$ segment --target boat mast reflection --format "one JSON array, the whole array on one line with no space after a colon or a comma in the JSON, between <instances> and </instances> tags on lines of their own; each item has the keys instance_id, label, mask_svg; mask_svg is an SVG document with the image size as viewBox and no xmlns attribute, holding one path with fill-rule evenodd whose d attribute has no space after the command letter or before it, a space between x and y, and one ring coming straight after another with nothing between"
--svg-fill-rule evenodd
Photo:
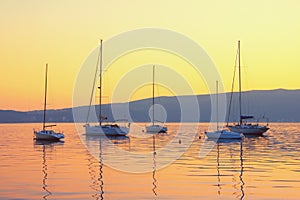
<instances>
[{"instance_id":1,"label":"boat mast reflection","mask_svg":"<svg viewBox=\"0 0 300 200\"><path fill-rule=\"evenodd\" d=\"M236 197L238 199L243 200L245 195L244 188L245 183L243 180L243 174L244 170L243 161L243 141L229 140L218 140L217 142L216 140L217 146L217 155L216 159L217 163L217 175L218 181L217 185L218 189L218 193L219 199L221 196L221 191L222 187L221 180L221 175L222 177L220 170L221 167L220 162L220 144L223 143L234 143L239 142L240 144L240 155L239 153L240 162L239 169L240 167L239 180L239 186L240 184L239 193ZM233 194L235 194L234 192Z\"/></svg>"},{"instance_id":2,"label":"boat mast reflection","mask_svg":"<svg viewBox=\"0 0 300 200\"><path fill-rule=\"evenodd\" d=\"M243 141L241 141L240 146L240 170L241 168L240 173L240 175L239 175L241 186L240 185L241 194L240 198L241 200L243 199L245 195L244 190L244 186L245 184L243 180L243 174L244 170L243 161Z\"/></svg>"},{"instance_id":3,"label":"boat mast reflection","mask_svg":"<svg viewBox=\"0 0 300 200\"><path fill-rule=\"evenodd\" d=\"M103 148L106 144L111 145L122 145L130 142L130 140L128 136L96 136L86 135L86 140L93 143L90 144L96 147L98 147L95 145L99 145L99 161L96 160L91 153L92 152L87 152L89 156L88 160L89 164L88 165L89 173L91 177L92 185L91 183L90 188L94 190L95 192L96 193L92 194L92 198L98 200L103 200L104 198L104 182L103 177L104 179L104 173L103 168L104 170L103 155Z\"/></svg>"},{"instance_id":4,"label":"boat mast reflection","mask_svg":"<svg viewBox=\"0 0 300 200\"><path fill-rule=\"evenodd\" d=\"M153 137L153 174L152 172L153 184L152 182L153 186L152 190L155 196L157 196L157 191L156 193L157 185L157 179L155 178L156 168L156 155L155 140L155 135L153 135L152 139Z\"/></svg>"},{"instance_id":5,"label":"boat mast reflection","mask_svg":"<svg viewBox=\"0 0 300 200\"><path fill-rule=\"evenodd\" d=\"M40 146L42 146L42 153L43 151L42 158L42 170L43 176L42 185L42 189L43 189L45 193L42 197L42 198L46 200L50 195L51 197L52 193L50 190L48 184L47 186L48 172L48 167L47 160L46 149L51 149L56 145L61 145L65 142L61 141L41 141L35 140L34 143L34 147L37 148Z\"/></svg>"},{"instance_id":6,"label":"boat mast reflection","mask_svg":"<svg viewBox=\"0 0 300 200\"><path fill-rule=\"evenodd\" d=\"M89 173L90 174L92 183L90 186L95 192L96 193L92 194L92 198L97 200L101 199L102 200L104 199L104 190L103 171L103 164L102 147L102 143L103 137L101 137L87 136L86 139L88 140L95 141L99 141L99 161L96 160L90 152L88 152L89 158L88 157L89 165L88 163Z\"/></svg>"},{"instance_id":7,"label":"boat mast reflection","mask_svg":"<svg viewBox=\"0 0 300 200\"><path fill-rule=\"evenodd\" d=\"M42 165L43 163L43 169L42 171L44 175L43 178L43 188L42 186L43 190L47 193L41 198L46 199L47 199L48 196L52 195L52 194L48 188L47 189L48 185L47 186L46 181L48 177L47 170L47 166L48 168L46 161L46 147L47 146L43 145L43 160Z\"/></svg>"},{"instance_id":8,"label":"boat mast reflection","mask_svg":"<svg viewBox=\"0 0 300 200\"><path fill-rule=\"evenodd\" d=\"M221 185L220 181L221 183L220 176L220 150L219 143L217 143L217 170L218 184L217 183L218 189L218 194L219 198L221 194Z\"/></svg>"},{"instance_id":9,"label":"boat mast reflection","mask_svg":"<svg viewBox=\"0 0 300 200\"><path fill-rule=\"evenodd\" d=\"M100 138L99 151L99 179L98 179L100 183L100 199L103 200L104 188L103 173L103 165L102 150L102 138ZM98 197L97 199L99 199Z\"/></svg>"},{"instance_id":10,"label":"boat mast reflection","mask_svg":"<svg viewBox=\"0 0 300 200\"><path fill-rule=\"evenodd\" d=\"M100 197L101 190L98 189L101 188L98 183L99 182L98 175L98 170L94 170L99 168L98 167L99 162L96 162L94 157L90 154L88 153L89 156L88 159L89 164L88 165L89 172L91 179L92 185L91 183L90 188L94 190L95 192L95 194L92 194L93 199L99 199ZM103 190L103 185L102 188ZM100 173L102 173L101 171Z\"/></svg>"}]
</instances>

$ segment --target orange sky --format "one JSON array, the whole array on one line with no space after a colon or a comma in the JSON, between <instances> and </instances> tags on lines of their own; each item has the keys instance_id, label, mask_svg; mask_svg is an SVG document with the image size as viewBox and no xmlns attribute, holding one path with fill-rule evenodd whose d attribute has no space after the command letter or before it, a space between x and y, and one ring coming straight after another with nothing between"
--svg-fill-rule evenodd
<instances>
[{"instance_id":1,"label":"orange sky","mask_svg":"<svg viewBox=\"0 0 300 200\"><path fill-rule=\"evenodd\" d=\"M65 0L59 1L35 1L31 0L21 1L1 0L0 5L0 24L1 28L0 47L0 75L1 81L0 92L1 96L0 109L29 110L42 108L43 100L44 69L46 63L49 63L49 108L71 107L74 83L82 64L92 50L98 46L99 38L106 40L117 34L139 28L152 27L169 29L187 36L204 48L217 67L221 75L226 91L230 91L237 40L241 40L242 48L242 61L246 77L244 81L244 89L274 89L279 88L296 89L300 86L299 71L300 60L298 54L300 50L300 23L299 2L295 0L279 1L274 0L250 1L231 0L227 1L169 1L149 0L133 1L106 1L94 0L86 2ZM138 58L138 54L122 58L122 62L127 64L128 68L132 67L131 63L138 63L142 65L144 60ZM199 78L199 88L195 86L194 90L197 94L207 93L206 87ZM147 98L150 94L146 91L134 93L139 96L133 98ZM166 62L180 71L180 65ZM157 52L143 52L151 55L156 55ZM106 91L111 91L107 85ZM154 64L159 60L153 59ZM186 90L179 93L186 94ZM171 95L167 91L164 95ZM179 59L177 63L183 63ZM128 58L138 60L133 61Z\"/></svg>"}]
</instances>

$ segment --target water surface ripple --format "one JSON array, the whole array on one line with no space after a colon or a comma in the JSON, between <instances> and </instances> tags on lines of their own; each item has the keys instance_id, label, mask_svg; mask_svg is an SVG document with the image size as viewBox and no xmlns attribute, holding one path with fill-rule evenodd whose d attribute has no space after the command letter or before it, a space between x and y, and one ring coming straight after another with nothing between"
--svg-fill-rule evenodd
<instances>
[{"instance_id":1,"label":"water surface ripple","mask_svg":"<svg viewBox=\"0 0 300 200\"><path fill-rule=\"evenodd\" d=\"M243 140L221 141L216 142L205 139L204 132L208 124L199 123L199 131L192 144L184 154L170 165L159 170L158 165L167 161L172 153L183 150L183 144L191 134L187 128L178 142L173 145L174 149L168 149L168 153L161 155L159 150L171 141L179 125L171 122L168 126L170 133L162 135L146 136L144 132L133 130L127 137L103 139L96 137L89 138L84 135L78 135L73 124L58 124L59 129L64 130L66 137L64 142L49 143L33 141L33 128L38 128L40 124L0 124L0 199L257 199L300 199L299 191L300 187L300 123L270 123L271 129L262 137L243 138ZM135 165L129 163L124 157L113 152L112 144L125 151L134 153L137 161L136 165L143 165L151 170L146 173L130 173L111 168L105 164L108 160L116 165L122 165L135 170ZM205 157L199 158L199 151L205 144L214 145L212 150ZM80 137L94 150L93 156L81 142ZM140 134L142 137L133 137Z\"/></svg>"}]
</instances>

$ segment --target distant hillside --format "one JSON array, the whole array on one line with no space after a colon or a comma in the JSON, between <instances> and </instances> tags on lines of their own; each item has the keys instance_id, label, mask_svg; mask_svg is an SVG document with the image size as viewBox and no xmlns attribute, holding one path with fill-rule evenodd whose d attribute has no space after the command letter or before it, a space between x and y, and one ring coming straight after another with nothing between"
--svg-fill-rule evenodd
<instances>
[{"instance_id":1,"label":"distant hillside","mask_svg":"<svg viewBox=\"0 0 300 200\"><path fill-rule=\"evenodd\" d=\"M253 115L257 117L262 117L263 115L269 119L269 121L278 122L300 122L300 90L289 90L280 89L276 90L254 91L243 92L243 113ZM176 122L180 121L181 113L178 99L185 104L186 109L194 109L190 103L191 99L191 96L182 96L178 97L161 97L155 102L160 104L165 108L167 115L167 122ZM43 110L36 111L22 112L10 110L0 110L0 123L18 123L41 122L43 118ZM143 100L134 101L129 103L129 112L132 119L137 122L145 122L150 121L148 113L151 106L151 99L145 99ZM198 121L205 122L210 121L211 113L211 106L210 95L199 95L197 98L199 102L200 115L200 119L186 119L186 121ZM72 108L64 108L66 109L50 110L47 113L47 121L52 122L73 122ZM238 119L237 112L237 102L238 94L234 92L233 97L232 116L229 120L234 121ZM108 118L109 121L114 121L111 110L111 105L103 105L103 111ZM74 108L85 116L86 106ZM120 108L126 104L120 103L113 105ZM229 103L230 93L225 94Z\"/></svg>"}]
</instances>

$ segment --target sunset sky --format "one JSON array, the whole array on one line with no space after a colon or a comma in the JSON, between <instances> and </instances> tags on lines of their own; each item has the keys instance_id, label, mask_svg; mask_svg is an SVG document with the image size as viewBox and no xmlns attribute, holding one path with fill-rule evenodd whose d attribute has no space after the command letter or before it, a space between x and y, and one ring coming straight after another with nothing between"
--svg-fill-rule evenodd
<instances>
[{"instance_id":1,"label":"sunset sky","mask_svg":"<svg viewBox=\"0 0 300 200\"><path fill-rule=\"evenodd\" d=\"M0 0L0 24L1 28L0 47L0 77L1 81L0 92L0 109L28 110L41 109L43 104L44 76L45 64L49 63L49 108L72 107L72 96L77 75L86 58L99 44L99 39L108 40L112 37L121 33L135 29L151 27L171 30L179 33L198 43L206 52L215 64L221 76L226 91L230 91L237 45L237 41L241 39L241 48L245 90L259 90L283 88L288 89L300 89L300 36L300 3L296 0L254 0L250 1L240 0L214 1L192 0L194 1L172 0L113 0L109 1L93 0L85 1L63 0L25 0ZM124 74L134 66L145 65L151 63L164 63L180 72L193 73L182 60L164 52L147 51L134 53L123 57L113 64L123 65ZM190 77L194 93L199 94L208 93L202 78L195 75ZM149 88L142 91L133 91L130 97L122 98L123 93L118 93L117 101L132 100L150 97ZM151 81L151 69L146 67L144 71L140 72L139 76L146 76ZM118 80L123 74L110 73L108 83L113 80ZM159 95L174 95L168 89L160 89ZM112 96L107 91L111 91L109 84L105 84L104 96ZM165 69L161 66L156 69L161 71L159 79L163 78ZM177 95L190 93L183 89L175 94ZM111 71L118 69L111 66Z\"/></svg>"}]
</instances>

